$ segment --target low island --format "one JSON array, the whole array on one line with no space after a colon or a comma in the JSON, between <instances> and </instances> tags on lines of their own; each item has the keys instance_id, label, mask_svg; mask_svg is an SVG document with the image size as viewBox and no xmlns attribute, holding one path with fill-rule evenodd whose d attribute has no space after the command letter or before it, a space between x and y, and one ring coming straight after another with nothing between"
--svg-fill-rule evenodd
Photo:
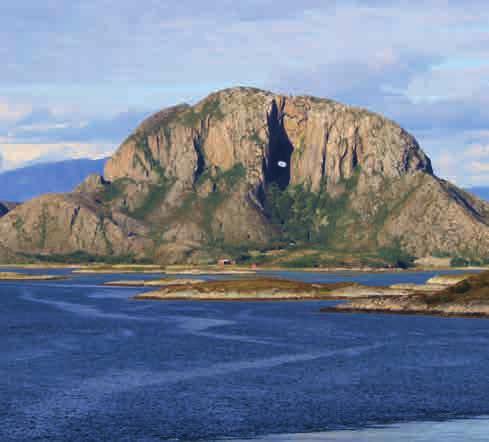
<instances>
[{"instance_id":1,"label":"low island","mask_svg":"<svg viewBox=\"0 0 489 442\"><path fill-rule=\"evenodd\" d=\"M455 289L468 280L472 282L473 275L460 274L433 277L424 284L398 284L384 287L368 286L350 282L326 283L312 283L268 277L249 277L234 279L208 281L200 279L178 278L170 278L151 280L123 280L106 282L104 285L134 287L154 287L156 290L139 294L134 298L141 300L225 300L230 301L253 300L346 300L350 302L323 310L337 312L382 310L379 306L385 305L386 312L392 308L386 306L397 305L403 306L413 301L444 294L451 289Z\"/></svg>"},{"instance_id":2,"label":"low island","mask_svg":"<svg viewBox=\"0 0 489 442\"><path fill-rule=\"evenodd\" d=\"M319 299L336 299L340 296L337 292L354 286L350 283L316 284L282 279L266 278L255 278L251 279L245 279L191 282L176 282L156 290L135 296L139 300L224 300L228 301L237 300L296 300Z\"/></svg>"},{"instance_id":3,"label":"low island","mask_svg":"<svg viewBox=\"0 0 489 442\"><path fill-rule=\"evenodd\" d=\"M59 280L66 279L66 277L58 275L50 275L32 274L12 272L0 272L0 281L44 281Z\"/></svg>"},{"instance_id":4,"label":"low island","mask_svg":"<svg viewBox=\"0 0 489 442\"><path fill-rule=\"evenodd\" d=\"M489 271L476 275L466 276L462 278L456 276L450 277L445 276L437 279L438 283L443 282L452 284L440 290L413 291L413 293L405 295L381 296L374 296L352 299L348 302L331 307L323 308L322 312L376 312L402 314L414 314L471 317L489 317Z\"/></svg>"},{"instance_id":5,"label":"low island","mask_svg":"<svg viewBox=\"0 0 489 442\"><path fill-rule=\"evenodd\" d=\"M80 267L72 273L85 274L131 274L135 273L146 274L160 274L165 273L165 268L159 265L135 264L99 264L95 265L88 265Z\"/></svg>"},{"instance_id":6,"label":"low island","mask_svg":"<svg viewBox=\"0 0 489 442\"><path fill-rule=\"evenodd\" d=\"M143 264L96 264L92 265L79 266L79 268L72 273L95 274L157 274L180 275L253 275L257 271L248 267L211 265L199 267L189 266L166 266Z\"/></svg>"},{"instance_id":7,"label":"low island","mask_svg":"<svg viewBox=\"0 0 489 442\"><path fill-rule=\"evenodd\" d=\"M146 280L124 280L110 281L103 284L109 286L128 287L162 287L180 285L196 284L205 282L205 280L199 279L182 279L164 278L166 279Z\"/></svg>"}]
</instances>

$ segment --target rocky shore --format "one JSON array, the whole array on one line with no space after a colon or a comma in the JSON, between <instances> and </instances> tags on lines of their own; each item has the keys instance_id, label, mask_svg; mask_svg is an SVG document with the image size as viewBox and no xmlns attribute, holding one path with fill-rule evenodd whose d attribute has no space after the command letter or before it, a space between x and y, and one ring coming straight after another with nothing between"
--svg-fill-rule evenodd
<instances>
[{"instance_id":1,"label":"rocky shore","mask_svg":"<svg viewBox=\"0 0 489 442\"><path fill-rule=\"evenodd\" d=\"M171 275L252 275L256 274L256 270L248 269L233 268L229 269L223 268L189 268L191 269L173 270L166 270L165 273Z\"/></svg>"},{"instance_id":2,"label":"rocky shore","mask_svg":"<svg viewBox=\"0 0 489 442\"><path fill-rule=\"evenodd\" d=\"M43 281L58 280L67 279L63 276L55 275L48 275L28 274L12 272L0 272L0 281Z\"/></svg>"},{"instance_id":3,"label":"rocky shore","mask_svg":"<svg viewBox=\"0 0 489 442\"><path fill-rule=\"evenodd\" d=\"M135 273L148 274L158 274L165 273L165 268L157 265L101 265L97 266L85 266L73 271L73 273L86 274L131 274Z\"/></svg>"},{"instance_id":4,"label":"rocky shore","mask_svg":"<svg viewBox=\"0 0 489 442\"><path fill-rule=\"evenodd\" d=\"M224 300L228 301L237 300L287 300L338 299L337 290L341 290L347 287L353 287L351 283L315 284L280 279L266 278L259 278L255 279L246 279L219 281L209 281L194 283L183 282L167 286L159 290L137 295L134 299L143 300Z\"/></svg>"},{"instance_id":5,"label":"rocky shore","mask_svg":"<svg viewBox=\"0 0 489 442\"><path fill-rule=\"evenodd\" d=\"M308 283L275 278L251 277L230 280L208 281L197 279L176 279L170 278L146 281L142 280L132 281L112 281L105 284L114 286L161 287L158 290L137 295L135 299L172 300L178 299L193 300L244 300L248 299L259 300L316 299L339 300L348 300L349 302L339 306L333 311L350 311L364 308L370 310L402 310L407 302L411 302L421 296L442 293L447 289L463 281L472 275L450 275L432 278L423 285L411 284L400 284L384 287L367 286L355 283L347 282L324 284Z\"/></svg>"},{"instance_id":6,"label":"rocky shore","mask_svg":"<svg viewBox=\"0 0 489 442\"><path fill-rule=\"evenodd\" d=\"M199 279L178 279L166 278L168 279L148 280L130 280L110 281L103 284L109 286L130 287L161 287L179 285L188 285L202 283L206 281Z\"/></svg>"},{"instance_id":7,"label":"rocky shore","mask_svg":"<svg viewBox=\"0 0 489 442\"><path fill-rule=\"evenodd\" d=\"M360 299L353 299L343 304L322 309L323 312L359 312L432 315L470 317L489 317L489 272L485 272L478 275L452 276L443 276L430 280L432 285L439 286L442 281L448 285L442 289L438 288L433 290L419 291L414 290L411 294L387 296L371 296Z\"/></svg>"}]
</instances>

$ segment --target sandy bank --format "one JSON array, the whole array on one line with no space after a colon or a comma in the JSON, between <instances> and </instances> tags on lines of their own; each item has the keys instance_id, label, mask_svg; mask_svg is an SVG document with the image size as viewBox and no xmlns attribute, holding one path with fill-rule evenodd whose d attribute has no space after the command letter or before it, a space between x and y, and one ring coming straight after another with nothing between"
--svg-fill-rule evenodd
<instances>
[{"instance_id":1,"label":"sandy bank","mask_svg":"<svg viewBox=\"0 0 489 442\"><path fill-rule=\"evenodd\" d=\"M0 281L42 281L61 280L66 279L66 277L57 275L47 275L27 274L12 272L0 272Z\"/></svg>"}]
</instances>

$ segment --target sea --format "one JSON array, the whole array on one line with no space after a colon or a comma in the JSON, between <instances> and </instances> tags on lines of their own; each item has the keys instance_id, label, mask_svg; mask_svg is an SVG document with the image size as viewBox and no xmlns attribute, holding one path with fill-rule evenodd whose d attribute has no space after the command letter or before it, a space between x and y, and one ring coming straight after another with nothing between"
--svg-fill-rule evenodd
<instances>
[{"instance_id":1,"label":"sea","mask_svg":"<svg viewBox=\"0 0 489 442\"><path fill-rule=\"evenodd\" d=\"M489 320L481 319L375 314L320 313L320 309L335 302L328 301L293 301L259 302L135 301L133 296L148 289L102 286L104 282L123 279L154 279L162 275L121 275L73 274L68 270L39 270L40 273L63 274L70 278L53 282L0 282L0 441L399 441L488 441L489 437ZM398 283L425 283L435 272L335 273L281 271L261 274L314 282L352 281L377 286Z\"/></svg>"}]
</instances>

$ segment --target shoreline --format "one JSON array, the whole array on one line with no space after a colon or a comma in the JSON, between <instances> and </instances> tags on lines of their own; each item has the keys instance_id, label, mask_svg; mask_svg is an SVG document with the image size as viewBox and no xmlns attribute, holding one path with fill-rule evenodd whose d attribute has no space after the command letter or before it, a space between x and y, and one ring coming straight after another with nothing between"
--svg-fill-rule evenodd
<instances>
[{"instance_id":1,"label":"shoreline","mask_svg":"<svg viewBox=\"0 0 489 442\"><path fill-rule=\"evenodd\" d=\"M336 291L347 290L356 286L351 283L339 283L319 284L275 278L255 278L253 279L243 279L191 282L175 283L163 286L156 290L139 294L132 298L138 300L155 300L162 301L171 300L218 301L222 300L231 301L254 300L329 300L340 299Z\"/></svg>"},{"instance_id":2,"label":"shoreline","mask_svg":"<svg viewBox=\"0 0 489 442\"><path fill-rule=\"evenodd\" d=\"M396 314L425 315L448 317L468 317L489 318L489 271L484 273L433 277L429 280L427 285L428 289L431 283L438 286L440 282L445 283L446 287L441 289L422 291L413 290L410 294L402 296L393 296L367 297L363 299L353 299L345 303L332 307L326 307L320 310L324 312L345 313L373 313Z\"/></svg>"},{"instance_id":3,"label":"shoreline","mask_svg":"<svg viewBox=\"0 0 489 442\"><path fill-rule=\"evenodd\" d=\"M362 303L366 305L373 302L375 309L382 300L390 300L409 299L410 296L437 293L468 278L470 274L437 276L431 278L424 284L398 284L382 287L371 286L350 282L322 283L310 283L270 277L264 277L218 280L181 279L141 280L126 280L110 281L103 284L109 286L154 287L154 290L135 295L134 299L141 300L190 300L201 301L222 300L231 301L254 300L268 300L272 301L287 300L324 300L349 301L348 307L359 307L354 303Z\"/></svg>"},{"instance_id":4,"label":"shoreline","mask_svg":"<svg viewBox=\"0 0 489 442\"><path fill-rule=\"evenodd\" d=\"M389 315L412 316L428 316L448 318L464 318L468 319L472 318L479 319L489 319L489 313L475 312L471 313L469 312L465 313L461 312L451 312L440 310L403 310L381 309L351 308L324 307L320 309L320 313L350 314L382 314Z\"/></svg>"},{"instance_id":5,"label":"shoreline","mask_svg":"<svg viewBox=\"0 0 489 442\"><path fill-rule=\"evenodd\" d=\"M0 282L5 281L3 282L24 281L47 281L60 280L64 280L69 279L63 275L43 275L29 274L10 272L0 272Z\"/></svg>"},{"instance_id":6,"label":"shoreline","mask_svg":"<svg viewBox=\"0 0 489 442\"><path fill-rule=\"evenodd\" d=\"M100 273L108 274L112 273L116 274L131 273L154 274L161 273L171 275L186 274L191 275L208 274L225 275L254 274L262 272L293 272L316 273L407 273L430 272L468 272L472 271L479 272L489 269L488 267L452 267L448 266L438 267L422 266L409 268L391 267L382 268L368 267L320 267L322 268L307 267L265 266L254 268L247 266L221 266L213 265L197 267L189 266L163 266L148 264L118 264L114 265L99 263L101 264L91 264L85 263L73 264L47 263L43 264L39 263L30 263L28 264L0 264L0 268L13 269L72 269L74 273Z\"/></svg>"},{"instance_id":7,"label":"shoreline","mask_svg":"<svg viewBox=\"0 0 489 442\"><path fill-rule=\"evenodd\" d=\"M157 295L150 295L146 296L143 294L132 296L132 299L138 301L171 301L194 302L281 302L288 301L293 302L316 301L336 301L347 300L347 298L329 297L324 296L322 297L310 297L306 296L288 297L269 296L259 297L247 297L245 296L237 297L177 297L179 296L171 297L172 296L162 298Z\"/></svg>"}]
</instances>

